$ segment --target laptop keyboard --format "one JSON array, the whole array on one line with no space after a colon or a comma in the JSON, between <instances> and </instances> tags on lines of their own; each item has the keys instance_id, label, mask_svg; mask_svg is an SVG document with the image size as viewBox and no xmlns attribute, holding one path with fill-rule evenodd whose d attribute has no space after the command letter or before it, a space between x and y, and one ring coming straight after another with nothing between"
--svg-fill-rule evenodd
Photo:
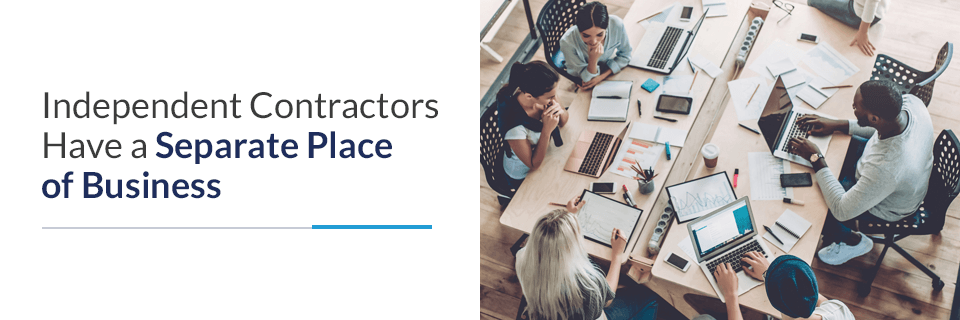
<instances>
[{"instance_id":1,"label":"laptop keyboard","mask_svg":"<svg viewBox=\"0 0 960 320\"><path fill-rule=\"evenodd\" d=\"M596 133L588 151L578 171L580 173L591 175L595 175L600 167L602 159L606 151L612 140L613 136L614 135L602 133Z\"/></svg>"},{"instance_id":2,"label":"laptop keyboard","mask_svg":"<svg viewBox=\"0 0 960 320\"><path fill-rule=\"evenodd\" d=\"M808 131L812 129L812 126L808 124L803 126L794 123L790 132L789 132L785 141L789 142L790 139L796 137L809 138L809 134ZM781 150L787 152L791 154L795 154L795 153L788 143L783 143ZM797 114L796 119L800 119L804 114Z\"/></svg>"},{"instance_id":3,"label":"laptop keyboard","mask_svg":"<svg viewBox=\"0 0 960 320\"><path fill-rule=\"evenodd\" d=\"M744 269L741 264L741 260L746 252L757 251L766 256L767 255L757 241L754 239L747 242L747 244L740 247L736 250L729 252L720 258L708 263L707 267L711 274L715 273L715 268L722 263L729 263L735 273Z\"/></svg>"},{"instance_id":4,"label":"laptop keyboard","mask_svg":"<svg viewBox=\"0 0 960 320\"><path fill-rule=\"evenodd\" d=\"M683 31L683 29L668 26L665 32L657 46L647 66L660 69L664 68L673 51L678 40Z\"/></svg>"}]
</instances>

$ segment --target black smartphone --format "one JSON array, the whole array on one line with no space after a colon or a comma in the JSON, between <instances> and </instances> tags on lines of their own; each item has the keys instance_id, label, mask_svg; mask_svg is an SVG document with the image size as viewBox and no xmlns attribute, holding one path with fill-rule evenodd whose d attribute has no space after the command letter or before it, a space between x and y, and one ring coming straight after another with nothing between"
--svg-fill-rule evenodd
<instances>
[{"instance_id":1,"label":"black smartphone","mask_svg":"<svg viewBox=\"0 0 960 320\"><path fill-rule=\"evenodd\" d=\"M810 173L793 173L789 174L781 174L780 177L782 187L807 187L812 185L812 179Z\"/></svg>"}]
</instances>

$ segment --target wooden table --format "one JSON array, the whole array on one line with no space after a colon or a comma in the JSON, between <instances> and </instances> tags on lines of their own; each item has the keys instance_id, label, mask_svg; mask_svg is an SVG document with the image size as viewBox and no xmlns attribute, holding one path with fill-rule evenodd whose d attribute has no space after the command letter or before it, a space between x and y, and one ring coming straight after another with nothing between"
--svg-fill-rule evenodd
<instances>
[{"instance_id":1,"label":"wooden table","mask_svg":"<svg viewBox=\"0 0 960 320\"><path fill-rule=\"evenodd\" d=\"M551 144L541 167L529 174L500 218L502 224L529 234L537 219L557 206L549 206L549 202L564 202L578 195L594 181L611 181L627 185L638 205L645 212L628 242L628 250L632 252L640 251L644 252L649 235L644 226L670 172L682 152L699 152L699 146L679 148L671 148L674 160L667 160L664 153L654 170L660 175L655 179L655 191L648 195L640 195L635 180L608 172L604 173L599 179L564 171L563 167L582 131L590 130L618 135L627 123L586 121L592 91L581 91L569 106L570 121L560 130L565 143L560 149ZM667 115L680 121L672 123L653 118L657 97L639 87L647 79L661 75L629 66L608 80L634 80L628 117L628 122L638 121L670 128L690 130L685 146L690 143L697 144L707 133L706 128L691 130L708 90L715 81L703 72L696 79L692 90L695 102L690 115ZM706 18L690 52L691 56L699 54L719 65L737 30L749 2L744 0L728 1L730 16L723 18ZM654 13L676 1L670 0L636 1L623 19L632 45L636 48L645 30L637 21ZM597 258L608 260L611 254L610 248L592 241L585 241L588 253ZM681 5L694 6L694 17L698 19L702 11L699 0L682 0ZM683 60L672 75L683 75L694 74ZM634 99L642 100L642 117L638 115ZM622 201L622 190L610 198ZM646 253L640 255L630 254L636 258L647 258Z\"/></svg>"},{"instance_id":2,"label":"wooden table","mask_svg":"<svg viewBox=\"0 0 960 320\"><path fill-rule=\"evenodd\" d=\"M800 32L820 35L822 43L828 43L861 70L841 84L853 84L853 88L842 89L824 103L817 111L829 114L840 119L854 119L852 107L853 97L859 84L869 79L875 57L866 56L849 44L856 31L827 16L819 11L802 4L795 4L793 15L778 25L776 21L784 15L784 11L773 7L762 28L746 65L749 66L778 38L799 50L807 51L813 48L814 44L796 41ZM738 187L734 190L739 198L750 194L750 168L748 162L748 152L770 152L761 136L739 127L737 115L732 101L727 101L722 116L715 126L709 141L721 147L718 167L710 169L702 165L702 156L689 172L687 181L726 170L732 179L734 169L740 168ZM652 269L652 279L646 284L689 317L697 315L693 308L683 300L685 294L694 294L716 297L715 292L699 267L694 265L685 273L660 262L671 252L682 254L677 244L687 237L686 224L677 224L675 219L663 245L662 254L657 256ZM815 179L813 187L794 188L794 198L806 201L806 206L789 205L777 200L750 201L758 224L770 226L787 208L814 224L789 253L811 263L818 248L819 238L827 212L827 208ZM781 314L770 305L765 293L765 287L761 285L740 296L740 305L776 316ZM826 153L827 163L835 175L839 173L850 137L842 134L834 134ZM791 163L791 172L814 172L811 168ZM739 78L758 76L754 71L745 68ZM771 243L767 246L774 251L774 258L785 253ZM795 99L794 104L799 107L813 109L801 100ZM812 67L799 63L801 67L812 73ZM726 87L725 83L718 82L714 85ZM871 39L880 39L875 35L871 35ZM759 96L753 99L767 99Z\"/></svg>"}]
</instances>

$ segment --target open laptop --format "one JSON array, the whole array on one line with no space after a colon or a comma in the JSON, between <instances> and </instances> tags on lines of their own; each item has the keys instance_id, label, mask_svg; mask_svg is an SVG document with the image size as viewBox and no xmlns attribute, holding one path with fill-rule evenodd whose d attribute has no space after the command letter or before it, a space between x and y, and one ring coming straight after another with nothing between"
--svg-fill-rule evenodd
<instances>
[{"instance_id":1,"label":"open laptop","mask_svg":"<svg viewBox=\"0 0 960 320\"><path fill-rule=\"evenodd\" d=\"M760 130L768 146L775 157L791 161L808 167L812 166L809 160L794 154L789 145L789 140L794 137L805 137L816 145L825 156L832 135L819 137L808 135L809 125L800 126L796 124L796 120L807 114L812 114L831 119L835 119L834 117L808 109L795 108L782 79L778 76L767 100L758 122Z\"/></svg>"},{"instance_id":2,"label":"open laptop","mask_svg":"<svg viewBox=\"0 0 960 320\"><path fill-rule=\"evenodd\" d=\"M629 126L630 125L626 125L619 136L587 130L581 133L572 152L565 165L563 170L595 177L599 177L611 165L616 154Z\"/></svg>"},{"instance_id":3,"label":"open laptop","mask_svg":"<svg viewBox=\"0 0 960 320\"><path fill-rule=\"evenodd\" d=\"M675 26L671 26L661 22L651 22L647 28L643 37L630 61L629 65L643 69L668 74L673 71L692 46L694 39L707 14L708 8L690 31Z\"/></svg>"},{"instance_id":4,"label":"open laptop","mask_svg":"<svg viewBox=\"0 0 960 320\"><path fill-rule=\"evenodd\" d=\"M729 263L736 272L738 279L738 285L737 294L740 295L763 283L747 275L743 270L746 264L741 265L741 260L746 252L757 251L761 253L769 259L772 253L760 237L750 204L749 197L745 196L687 224L687 228L698 263L721 300L725 300L718 286L713 274L717 266L723 263Z\"/></svg>"}]
</instances>

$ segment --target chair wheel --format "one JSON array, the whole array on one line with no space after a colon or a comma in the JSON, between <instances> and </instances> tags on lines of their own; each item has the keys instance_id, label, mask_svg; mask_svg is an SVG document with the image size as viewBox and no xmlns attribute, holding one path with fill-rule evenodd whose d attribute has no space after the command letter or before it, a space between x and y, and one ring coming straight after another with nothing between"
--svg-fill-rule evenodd
<instances>
[{"instance_id":1,"label":"chair wheel","mask_svg":"<svg viewBox=\"0 0 960 320\"><path fill-rule=\"evenodd\" d=\"M937 292L941 290L942 290L945 285L945 284L942 280L936 279L938 280L934 280L933 285L934 291Z\"/></svg>"},{"instance_id":2,"label":"chair wheel","mask_svg":"<svg viewBox=\"0 0 960 320\"><path fill-rule=\"evenodd\" d=\"M871 293L872 289L872 285L871 284L859 283L857 286L857 291L860 297L865 297L867 296Z\"/></svg>"}]
</instances>

